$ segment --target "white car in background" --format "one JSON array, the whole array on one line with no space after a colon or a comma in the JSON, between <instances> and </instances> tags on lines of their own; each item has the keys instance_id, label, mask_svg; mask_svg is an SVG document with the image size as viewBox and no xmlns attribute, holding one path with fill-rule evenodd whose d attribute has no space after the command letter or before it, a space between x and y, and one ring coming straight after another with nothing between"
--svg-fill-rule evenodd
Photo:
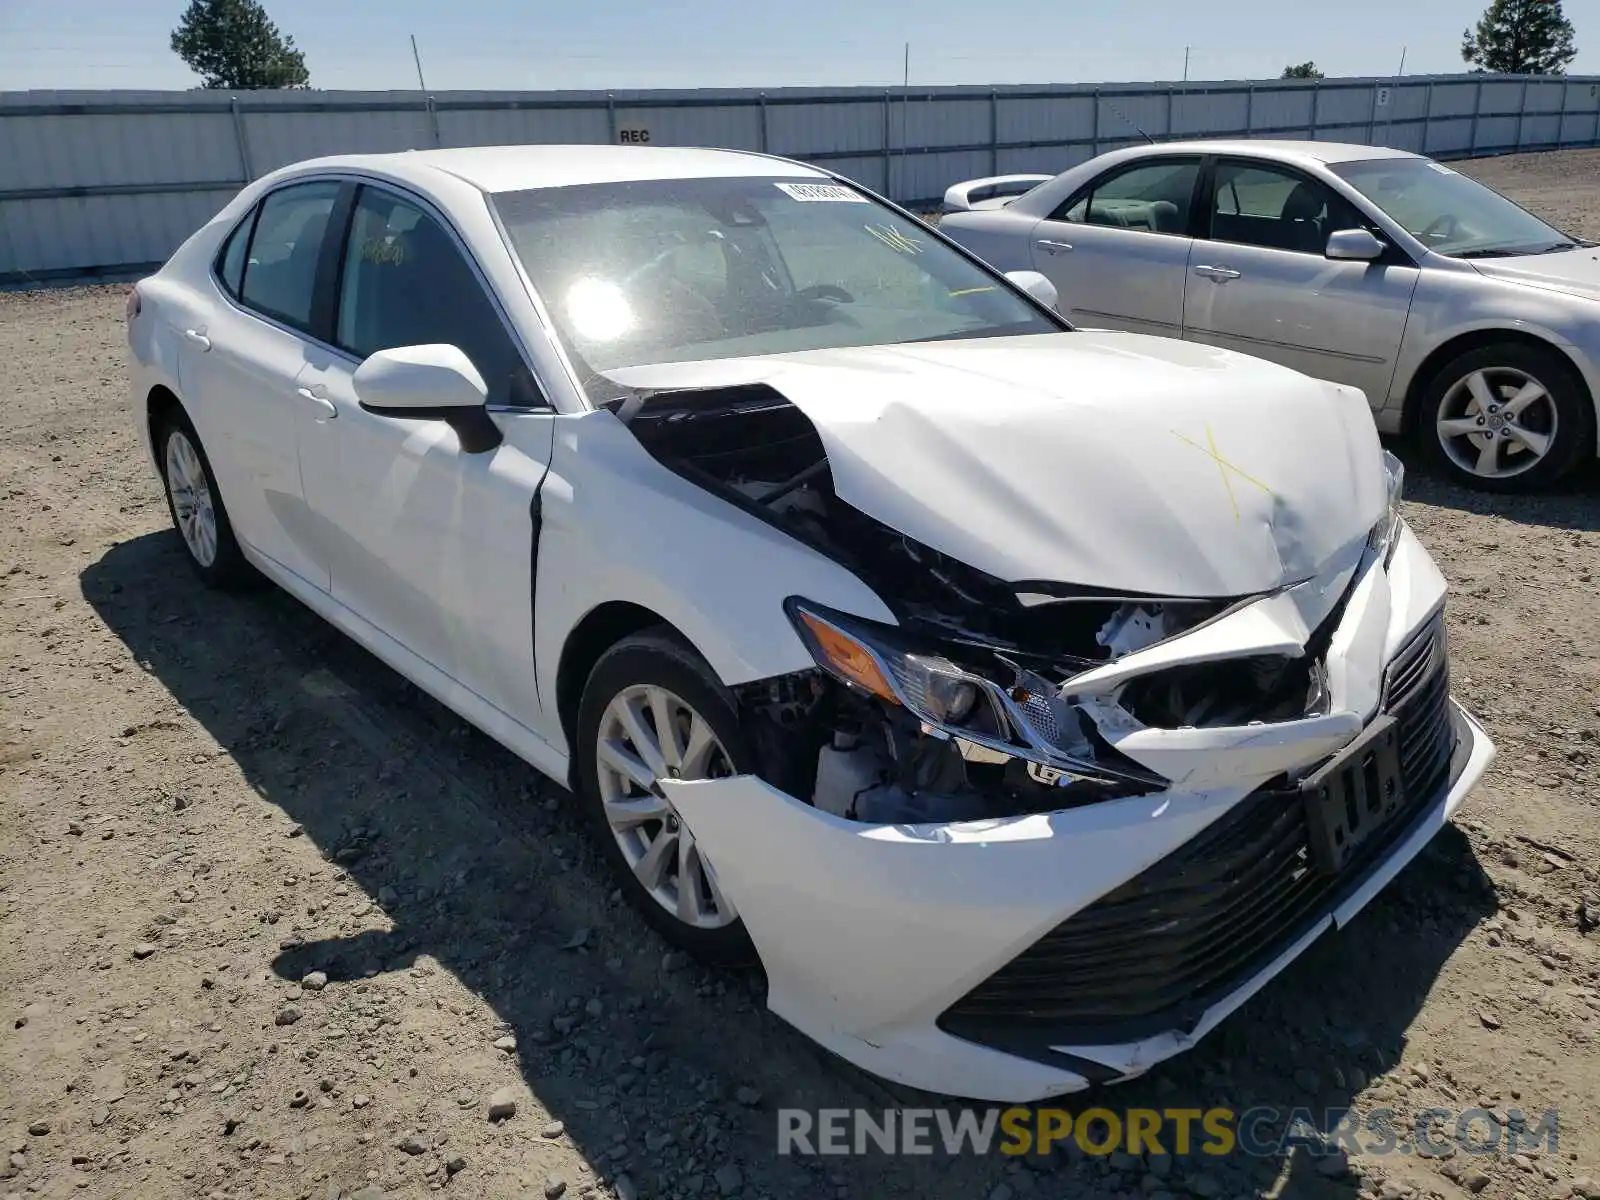
<instances>
[{"instance_id":1,"label":"white car in background","mask_svg":"<svg viewBox=\"0 0 1600 1200\"><path fill-rule=\"evenodd\" d=\"M946 194L942 230L1001 269L1038 269L1057 285L1063 314L1086 326L1132 330L1232 348L1364 390L1384 433L1414 432L1429 455L1459 482L1501 492L1546 487L1596 453L1600 398L1600 257L1593 244L1560 232L1478 182L1417 154L1360 145L1242 140L1159 143L1107 153L1056 176L1005 176L954 185Z\"/></svg>"},{"instance_id":2,"label":"white car in background","mask_svg":"<svg viewBox=\"0 0 1600 1200\"><path fill-rule=\"evenodd\" d=\"M133 402L191 562L210 584L264 574L552 779L571 787L630 898L669 939L709 960L761 959L773 1010L842 1057L894 1080L949 1094L1026 1101L1134 1075L1192 1044L1328 929L1343 924L1435 834L1486 768L1493 747L1448 694L1441 575L1396 511L1401 479L1358 392L1223 350L1125 334L1073 332L1045 305L905 213L822 171L765 156L702 150L542 146L330 158L287 167L251 185L129 296Z\"/></svg>"}]
</instances>

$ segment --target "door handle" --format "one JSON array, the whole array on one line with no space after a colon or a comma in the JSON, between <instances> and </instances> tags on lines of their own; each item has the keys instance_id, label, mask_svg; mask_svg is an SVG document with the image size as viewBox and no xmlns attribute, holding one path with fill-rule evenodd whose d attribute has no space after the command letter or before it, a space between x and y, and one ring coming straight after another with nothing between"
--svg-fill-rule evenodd
<instances>
[{"instance_id":1,"label":"door handle","mask_svg":"<svg viewBox=\"0 0 1600 1200\"><path fill-rule=\"evenodd\" d=\"M184 338L197 346L203 351L209 351L212 345L211 341L202 329L184 329L183 334Z\"/></svg>"},{"instance_id":2,"label":"door handle","mask_svg":"<svg viewBox=\"0 0 1600 1200\"><path fill-rule=\"evenodd\" d=\"M1059 253L1071 252L1073 248L1072 244L1050 239L1040 239L1035 243L1038 248L1053 255Z\"/></svg>"},{"instance_id":3,"label":"door handle","mask_svg":"<svg viewBox=\"0 0 1600 1200\"><path fill-rule=\"evenodd\" d=\"M310 389L303 387L298 387L296 391L298 395L309 401L321 411L323 419L336 419L338 415L338 407L326 397L318 395Z\"/></svg>"},{"instance_id":4,"label":"door handle","mask_svg":"<svg viewBox=\"0 0 1600 1200\"><path fill-rule=\"evenodd\" d=\"M1241 277L1241 271L1225 267L1205 265L1196 265L1193 269L1194 273L1218 282L1224 282Z\"/></svg>"}]
</instances>

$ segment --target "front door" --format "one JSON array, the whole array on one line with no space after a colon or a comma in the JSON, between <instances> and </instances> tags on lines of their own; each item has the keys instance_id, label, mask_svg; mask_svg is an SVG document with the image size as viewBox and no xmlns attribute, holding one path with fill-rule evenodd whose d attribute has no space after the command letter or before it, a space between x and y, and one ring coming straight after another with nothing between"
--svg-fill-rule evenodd
<instances>
[{"instance_id":1,"label":"front door","mask_svg":"<svg viewBox=\"0 0 1600 1200\"><path fill-rule=\"evenodd\" d=\"M1200 236L1194 243L1183 307L1185 337L1275 361L1305 373L1362 388L1374 408L1385 403L1419 271L1394 247L1374 262L1332 260L1323 254L1329 235L1339 229L1366 227L1382 238L1379 228L1366 224L1354 208L1324 184L1287 167L1262 161L1221 159L1216 166Z\"/></svg>"},{"instance_id":2,"label":"front door","mask_svg":"<svg viewBox=\"0 0 1600 1200\"><path fill-rule=\"evenodd\" d=\"M1032 264L1057 286L1059 311L1079 326L1181 337L1185 285L1191 245L1190 220L1200 169L1199 155L1141 161L1112 169L1072 196L1033 229Z\"/></svg>"},{"instance_id":3,"label":"front door","mask_svg":"<svg viewBox=\"0 0 1600 1200\"><path fill-rule=\"evenodd\" d=\"M340 273L333 340L339 348L313 358L300 382L321 414L301 439L307 498L319 519L335 600L464 687L526 725L536 725L540 708L534 684L532 640L534 497L549 463L556 415L541 407L524 362L500 314L455 238L417 203L375 186L363 186L357 196ZM352 378L362 359L381 348L443 343L462 349L484 377L504 442L477 454L462 449L451 427L440 420L383 417L360 408Z\"/></svg>"}]
</instances>

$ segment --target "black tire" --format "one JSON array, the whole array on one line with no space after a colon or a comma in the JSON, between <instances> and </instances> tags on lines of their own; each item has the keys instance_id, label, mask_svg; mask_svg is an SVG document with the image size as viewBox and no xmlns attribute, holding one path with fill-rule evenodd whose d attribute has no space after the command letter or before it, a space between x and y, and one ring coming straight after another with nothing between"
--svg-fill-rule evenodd
<instances>
[{"instance_id":1,"label":"black tire","mask_svg":"<svg viewBox=\"0 0 1600 1200\"><path fill-rule=\"evenodd\" d=\"M179 409L163 416L155 430L154 445L170 516L189 563L197 575L207 586L223 590L236 590L256 585L260 578L245 558L235 536L210 463L203 446L187 415ZM203 474L215 527L215 551L210 562L205 562L185 534L179 513L170 467L173 438L183 438L192 450Z\"/></svg>"},{"instance_id":2,"label":"black tire","mask_svg":"<svg viewBox=\"0 0 1600 1200\"><path fill-rule=\"evenodd\" d=\"M735 772L754 771L754 757L739 721L731 695L700 656L664 625L623 639L601 656L587 681L579 708L575 746L577 785L585 819L617 877L622 893L664 938L701 961L720 966L756 962L757 955L741 918L712 929L687 924L657 900L635 873L607 819L601 793L598 748L601 723L612 700L630 687L645 685L663 688L683 701L709 725Z\"/></svg>"},{"instance_id":3,"label":"black tire","mask_svg":"<svg viewBox=\"0 0 1600 1200\"><path fill-rule=\"evenodd\" d=\"M1567 360L1553 350L1522 342L1503 342L1472 349L1444 365L1424 387L1416 415L1415 434L1425 455L1439 471L1457 483L1491 492L1518 493L1537 491L1553 485L1595 452L1595 416L1593 402L1583 381ZM1549 434L1552 422L1554 437L1543 457L1516 474L1493 477L1481 475L1458 461L1479 447L1465 437L1445 438L1437 428L1440 418L1466 417L1462 409L1466 379L1477 371L1486 372L1490 382L1514 384L1519 376L1538 381L1548 393L1550 403L1539 402L1522 415L1531 430ZM1477 413L1470 419L1491 422L1499 415ZM1503 449L1500 461L1508 461Z\"/></svg>"}]
</instances>

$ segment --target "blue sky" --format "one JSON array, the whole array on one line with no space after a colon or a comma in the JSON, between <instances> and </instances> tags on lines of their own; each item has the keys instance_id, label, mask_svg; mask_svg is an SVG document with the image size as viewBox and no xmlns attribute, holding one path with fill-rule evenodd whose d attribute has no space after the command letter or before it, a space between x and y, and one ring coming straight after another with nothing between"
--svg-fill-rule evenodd
<instances>
[{"instance_id":1,"label":"blue sky","mask_svg":"<svg viewBox=\"0 0 1600 1200\"><path fill-rule=\"evenodd\" d=\"M1460 31L1476 20L1487 0L1344 0L1334 5L1276 0L1007 0L920 0L897 3L826 0L773 4L771 0L589 0L535 5L502 0L265 0L269 14L305 53L315 87L409 89L416 84L408 35L417 34L430 88L593 88L899 84L904 42L910 41L913 84L1138 81L1182 78L1186 44L1190 47L1189 79L1274 78L1286 63L1313 59L1330 75L1394 74L1404 47L1406 74L1460 71ZM36 88L185 88L197 80L168 49L168 35L187 0L0 0L0 90ZM1600 8L1567 0L1581 53L1571 72L1600 73Z\"/></svg>"}]
</instances>

